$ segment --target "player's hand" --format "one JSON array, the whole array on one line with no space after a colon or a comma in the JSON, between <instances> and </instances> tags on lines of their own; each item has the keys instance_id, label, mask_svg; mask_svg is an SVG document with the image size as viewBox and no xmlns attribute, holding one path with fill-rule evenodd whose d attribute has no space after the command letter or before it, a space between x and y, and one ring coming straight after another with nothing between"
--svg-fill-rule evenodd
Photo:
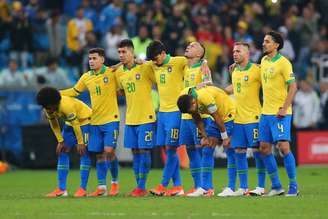
<instances>
[{"instance_id":1,"label":"player's hand","mask_svg":"<svg viewBox=\"0 0 328 219\"><path fill-rule=\"evenodd\" d=\"M123 63L121 62L120 62L116 64L109 67L113 70L114 73L122 64L123 66Z\"/></svg>"},{"instance_id":2,"label":"player's hand","mask_svg":"<svg viewBox=\"0 0 328 219\"><path fill-rule=\"evenodd\" d=\"M56 149L56 153L59 154L64 151L65 148L64 143L65 142L59 142L57 145Z\"/></svg>"},{"instance_id":3,"label":"player's hand","mask_svg":"<svg viewBox=\"0 0 328 219\"><path fill-rule=\"evenodd\" d=\"M145 60L139 58L135 58L135 63L139 65L141 65L145 63Z\"/></svg>"},{"instance_id":4,"label":"player's hand","mask_svg":"<svg viewBox=\"0 0 328 219\"><path fill-rule=\"evenodd\" d=\"M204 146L209 146L210 143L208 137L203 137L201 140L201 144L202 148Z\"/></svg>"},{"instance_id":5,"label":"player's hand","mask_svg":"<svg viewBox=\"0 0 328 219\"><path fill-rule=\"evenodd\" d=\"M229 148L230 146L230 138L225 138L227 139L223 139L223 143L222 144L224 148Z\"/></svg>"},{"instance_id":6,"label":"player's hand","mask_svg":"<svg viewBox=\"0 0 328 219\"><path fill-rule=\"evenodd\" d=\"M77 151L80 155L84 155L86 152L86 145L84 144L77 144Z\"/></svg>"},{"instance_id":7,"label":"player's hand","mask_svg":"<svg viewBox=\"0 0 328 219\"><path fill-rule=\"evenodd\" d=\"M234 64L231 64L228 68L229 73L231 74L235 68L236 67L236 63L232 63Z\"/></svg>"},{"instance_id":8,"label":"player's hand","mask_svg":"<svg viewBox=\"0 0 328 219\"><path fill-rule=\"evenodd\" d=\"M277 117L280 118L285 117L287 113L287 109L285 109L282 107L280 107L278 113L277 112Z\"/></svg>"}]
</instances>

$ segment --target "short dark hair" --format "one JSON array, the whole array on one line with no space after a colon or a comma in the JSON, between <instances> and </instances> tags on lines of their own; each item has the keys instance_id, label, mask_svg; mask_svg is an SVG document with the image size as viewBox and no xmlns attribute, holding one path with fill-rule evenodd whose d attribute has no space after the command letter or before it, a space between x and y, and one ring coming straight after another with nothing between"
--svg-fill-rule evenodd
<instances>
[{"instance_id":1,"label":"short dark hair","mask_svg":"<svg viewBox=\"0 0 328 219\"><path fill-rule=\"evenodd\" d=\"M121 41L120 42L117 47L120 48L126 47L134 49L134 45L132 41L133 40L127 39L125 39Z\"/></svg>"},{"instance_id":2,"label":"short dark hair","mask_svg":"<svg viewBox=\"0 0 328 219\"><path fill-rule=\"evenodd\" d=\"M60 103L61 97L60 92L56 89L52 87L44 87L37 93L36 98L37 104L42 106L44 108L51 105L57 105Z\"/></svg>"},{"instance_id":3,"label":"short dark hair","mask_svg":"<svg viewBox=\"0 0 328 219\"><path fill-rule=\"evenodd\" d=\"M275 31L271 31L269 32L265 35L270 35L272 38L274 42L279 44L277 51L278 49L278 51L283 48L284 44L283 38L280 33L279 33Z\"/></svg>"},{"instance_id":4,"label":"short dark hair","mask_svg":"<svg viewBox=\"0 0 328 219\"><path fill-rule=\"evenodd\" d=\"M45 62L46 66L48 66L53 64L57 64L58 62L57 58L55 57L49 57L48 59L47 57L46 64Z\"/></svg>"},{"instance_id":5,"label":"short dark hair","mask_svg":"<svg viewBox=\"0 0 328 219\"><path fill-rule=\"evenodd\" d=\"M148 61L149 60L154 60L156 56L157 56L163 52L166 52L166 49L163 43L159 41L154 41L152 42L148 45L146 53Z\"/></svg>"},{"instance_id":6,"label":"short dark hair","mask_svg":"<svg viewBox=\"0 0 328 219\"><path fill-rule=\"evenodd\" d=\"M190 95L184 94L186 95L182 95L178 98L177 102L177 105L180 111L180 112L185 113L189 113L189 110L191 107L193 97Z\"/></svg>"},{"instance_id":7,"label":"short dark hair","mask_svg":"<svg viewBox=\"0 0 328 219\"><path fill-rule=\"evenodd\" d=\"M105 57L105 50L102 48L93 48L89 50L88 53L88 54L92 54L96 53L100 56Z\"/></svg>"}]
</instances>

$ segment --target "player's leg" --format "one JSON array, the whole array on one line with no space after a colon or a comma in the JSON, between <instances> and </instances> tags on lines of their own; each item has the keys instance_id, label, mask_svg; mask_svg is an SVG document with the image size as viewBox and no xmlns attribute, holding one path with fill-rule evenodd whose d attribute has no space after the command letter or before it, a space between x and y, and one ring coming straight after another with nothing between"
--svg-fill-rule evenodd
<instances>
[{"instance_id":1,"label":"player's leg","mask_svg":"<svg viewBox=\"0 0 328 219\"><path fill-rule=\"evenodd\" d=\"M248 193L248 164L246 154L247 150L247 146L246 129L245 124L234 124L233 130L231 138L231 145L233 149L234 147L235 153L236 165L237 169L237 173L239 177L240 185L239 189L234 192L234 196L240 196L247 195Z\"/></svg>"},{"instance_id":2,"label":"player's leg","mask_svg":"<svg viewBox=\"0 0 328 219\"><path fill-rule=\"evenodd\" d=\"M107 167L111 174L111 188L109 192L109 195L114 196L118 194L119 193L118 174L118 167L119 169L118 160L115 151L116 148L119 131L119 122L111 122L111 123L104 125L101 126L102 131L104 135L104 152L106 153L107 157Z\"/></svg>"},{"instance_id":3,"label":"player's leg","mask_svg":"<svg viewBox=\"0 0 328 219\"><path fill-rule=\"evenodd\" d=\"M89 175L91 167L91 159L88 150L86 150L86 152L84 154L80 155L80 188L75 192L74 197L82 197L87 196L87 185L89 177ZM89 125L83 125L85 126L81 126L82 133L84 142L87 146L88 145L89 131Z\"/></svg>"},{"instance_id":4,"label":"player's leg","mask_svg":"<svg viewBox=\"0 0 328 219\"><path fill-rule=\"evenodd\" d=\"M182 119L181 121L179 139L179 145L186 145L186 148L189 159L190 169L191 175L193 179L194 183L193 187L190 191L186 192L186 195L190 194L188 193L193 193L195 190L201 186L201 154L200 150L201 150L200 146L196 147L196 144L199 145L199 141L197 137L197 129L192 119Z\"/></svg>"},{"instance_id":5,"label":"player's leg","mask_svg":"<svg viewBox=\"0 0 328 219\"><path fill-rule=\"evenodd\" d=\"M133 169L136 181L136 184L138 184L139 180L139 171L140 157L140 153L139 153L137 137L136 130L136 126L134 125L127 125L125 126L124 135L124 147L131 150L133 159Z\"/></svg>"},{"instance_id":6,"label":"player's leg","mask_svg":"<svg viewBox=\"0 0 328 219\"><path fill-rule=\"evenodd\" d=\"M282 188L279 177L278 173L278 169L276 160L272 152L272 146L273 140L271 128L272 122L272 120L274 116L262 115L260 121L259 126L259 130L260 152L267 171L272 183L271 190L268 194L268 196L281 195L285 192Z\"/></svg>"},{"instance_id":7,"label":"player's leg","mask_svg":"<svg viewBox=\"0 0 328 219\"><path fill-rule=\"evenodd\" d=\"M96 191L92 193L88 194L88 196L106 196L107 194L107 162L106 155L104 152L104 147L103 136L100 130L99 126L94 125L90 125L89 128L89 138L88 151L96 154L96 168L98 184Z\"/></svg>"},{"instance_id":8,"label":"player's leg","mask_svg":"<svg viewBox=\"0 0 328 219\"><path fill-rule=\"evenodd\" d=\"M277 132L275 132L274 139L274 140L278 142L278 146L284 157L284 164L289 180L289 190L286 196L297 196L299 192L298 193L298 188L296 180L296 164L294 156L291 151L289 141L291 140L290 135L291 116L287 115L286 117L282 118L277 118L276 128Z\"/></svg>"}]
</instances>

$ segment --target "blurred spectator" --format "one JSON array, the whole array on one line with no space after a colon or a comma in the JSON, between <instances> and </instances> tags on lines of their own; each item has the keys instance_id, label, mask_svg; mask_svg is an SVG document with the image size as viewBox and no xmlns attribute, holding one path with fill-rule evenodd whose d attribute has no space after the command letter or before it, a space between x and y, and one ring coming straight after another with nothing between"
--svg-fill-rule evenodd
<instances>
[{"instance_id":1,"label":"blurred spectator","mask_svg":"<svg viewBox=\"0 0 328 219\"><path fill-rule=\"evenodd\" d=\"M128 32L128 36L131 38L136 36L137 34L137 26L138 18L137 14L138 12L138 8L135 2L129 2L127 7L127 11L125 16L126 26Z\"/></svg>"},{"instance_id":2,"label":"blurred spectator","mask_svg":"<svg viewBox=\"0 0 328 219\"><path fill-rule=\"evenodd\" d=\"M86 39L87 43L85 47L84 48L83 66L83 72L85 72L89 70L89 56L88 52L90 49L100 47L99 40L97 38L96 34L93 32L88 32L86 35Z\"/></svg>"},{"instance_id":3,"label":"blurred spectator","mask_svg":"<svg viewBox=\"0 0 328 219\"><path fill-rule=\"evenodd\" d=\"M30 80L30 83L35 86L41 86L45 85L54 87L60 89L66 88L72 85L63 69L59 67L58 66L58 62L56 58L50 57L46 62L46 67L43 67L36 70L33 76Z\"/></svg>"},{"instance_id":4,"label":"blurred spectator","mask_svg":"<svg viewBox=\"0 0 328 219\"><path fill-rule=\"evenodd\" d=\"M24 13L24 11L23 7L21 3L17 1L14 1L12 6L13 8L13 19L11 23L10 32L11 49L10 58L12 59L16 59L24 69L28 66L29 51L30 53L32 50L32 28L29 21Z\"/></svg>"},{"instance_id":5,"label":"blurred spectator","mask_svg":"<svg viewBox=\"0 0 328 219\"><path fill-rule=\"evenodd\" d=\"M83 70L82 66L83 58L83 49L86 44L86 40L85 37L86 33L93 30L93 26L92 22L88 19L84 17L84 10L81 6L77 11L77 13L76 18L71 19L68 23L67 28L67 47L69 50L69 62L72 66L77 67L81 74Z\"/></svg>"},{"instance_id":6,"label":"blurred spectator","mask_svg":"<svg viewBox=\"0 0 328 219\"><path fill-rule=\"evenodd\" d=\"M8 51L10 47L10 43L9 32L8 30L10 26L11 17L10 14L10 8L6 0L0 0L0 69L7 65L8 61Z\"/></svg>"},{"instance_id":7,"label":"blurred spectator","mask_svg":"<svg viewBox=\"0 0 328 219\"><path fill-rule=\"evenodd\" d=\"M99 32L101 28L101 27L98 16L97 12L94 5L91 4L90 0L82 0L82 2L81 4L84 9L84 14L85 18L89 19L91 20L93 24L93 28L95 32ZM92 1L93 3L95 2L93 1Z\"/></svg>"},{"instance_id":8,"label":"blurred spectator","mask_svg":"<svg viewBox=\"0 0 328 219\"><path fill-rule=\"evenodd\" d=\"M111 65L117 64L119 61L119 57L117 51L117 47L118 43L124 39L126 39L129 37L128 36L124 28L121 20L117 20L115 24L112 26L111 31L109 31L106 35L104 39L105 48L106 56L108 59L108 64Z\"/></svg>"},{"instance_id":9,"label":"blurred spectator","mask_svg":"<svg viewBox=\"0 0 328 219\"><path fill-rule=\"evenodd\" d=\"M9 68L2 71L0 75L0 87L23 87L27 86L27 83L26 78L23 73L18 70L18 64L16 60L10 60L9 63Z\"/></svg>"},{"instance_id":10,"label":"blurred spectator","mask_svg":"<svg viewBox=\"0 0 328 219\"><path fill-rule=\"evenodd\" d=\"M313 89L311 85L308 81L302 79L299 83L299 89L296 94L294 101L293 122L294 126L298 129L306 130L310 130L316 128L320 117L320 102L319 98L317 94Z\"/></svg>"},{"instance_id":11,"label":"blurred spectator","mask_svg":"<svg viewBox=\"0 0 328 219\"><path fill-rule=\"evenodd\" d=\"M278 30L281 34L284 40L284 46L280 51L280 53L286 57L291 61L294 61L295 55L295 53L292 45L289 39L288 38L288 31L286 27L284 26L280 26Z\"/></svg>"},{"instance_id":12,"label":"blurred spectator","mask_svg":"<svg viewBox=\"0 0 328 219\"><path fill-rule=\"evenodd\" d=\"M328 82L326 81L322 82L320 82L320 110L321 114L320 123L320 128L324 129L328 129Z\"/></svg>"},{"instance_id":13,"label":"blurred spectator","mask_svg":"<svg viewBox=\"0 0 328 219\"><path fill-rule=\"evenodd\" d=\"M29 3L26 5L25 10L26 15L31 22L33 22L34 19L36 19L39 8L39 4L38 0L29 0Z\"/></svg>"},{"instance_id":14,"label":"blurred spectator","mask_svg":"<svg viewBox=\"0 0 328 219\"><path fill-rule=\"evenodd\" d=\"M158 25L154 25L152 29L152 40L156 41L154 40L162 41L162 31L160 26ZM192 34L192 31L191 32Z\"/></svg>"},{"instance_id":15,"label":"blurred spectator","mask_svg":"<svg viewBox=\"0 0 328 219\"><path fill-rule=\"evenodd\" d=\"M253 39L250 34L249 36L247 29L248 31L248 25L245 21L241 20L240 20L237 25L237 30L234 35L234 39L237 41L243 41L241 42L252 43L253 41Z\"/></svg>"},{"instance_id":16,"label":"blurred spectator","mask_svg":"<svg viewBox=\"0 0 328 219\"><path fill-rule=\"evenodd\" d=\"M118 18L121 16L122 16L123 10L123 1L121 0L113 0L112 3L109 4L101 11L100 18L101 27L100 31L103 35L110 31L116 20Z\"/></svg>"},{"instance_id":17,"label":"blurred spectator","mask_svg":"<svg viewBox=\"0 0 328 219\"><path fill-rule=\"evenodd\" d=\"M151 41L151 39L149 37L148 29L146 25L142 24L139 28L138 36L132 38L132 41L134 45L134 50L135 54L138 58L145 59L146 57L146 49L149 44Z\"/></svg>"},{"instance_id":18,"label":"blurred spectator","mask_svg":"<svg viewBox=\"0 0 328 219\"><path fill-rule=\"evenodd\" d=\"M47 20L46 25L49 42L50 56L59 58L58 57L62 54L63 47L65 43L65 38L64 27L60 22L60 15L59 11L55 10L51 14L50 18Z\"/></svg>"}]
</instances>

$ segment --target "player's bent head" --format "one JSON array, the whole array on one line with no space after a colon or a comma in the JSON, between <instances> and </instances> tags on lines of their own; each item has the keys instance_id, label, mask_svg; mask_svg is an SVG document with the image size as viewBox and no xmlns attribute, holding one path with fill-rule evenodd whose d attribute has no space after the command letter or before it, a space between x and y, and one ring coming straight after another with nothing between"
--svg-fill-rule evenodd
<instances>
[{"instance_id":1,"label":"player's bent head","mask_svg":"<svg viewBox=\"0 0 328 219\"><path fill-rule=\"evenodd\" d=\"M282 35L279 33L275 31L271 31L266 34L267 35L271 36L272 40L276 43L280 45L278 47L277 49L278 51L282 49L284 45L284 41Z\"/></svg>"},{"instance_id":2,"label":"player's bent head","mask_svg":"<svg viewBox=\"0 0 328 219\"><path fill-rule=\"evenodd\" d=\"M178 98L177 103L177 105L181 113L190 113L191 107L192 109L192 105L193 97L190 95L185 94L187 95L182 95Z\"/></svg>"},{"instance_id":3,"label":"player's bent head","mask_svg":"<svg viewBox=\"0 0 328 219\"><path fill-rule=\"evenodd\" d=\"M105 50L102 48L93 48L89 50L88 53L89 55L93 54L97 54L102 57L105 58Z\"/></svg>"},{"instance_id":4,"label":"player's bent head","mask_svg":"<svg viewBox=\"0 0 328 219\"><path fill-rule=\"evenodd\" d=\"M52 107L54 106L58 106L60 102L61 98L60 92L56 89L52 87L42 87L44 88L40 89L36 96L36 100L38 105L42 106L44 108Z\"/></svg>"},{"instance_id":5,"label":"player's bent head","mask_svg":"<svg viewBox=\"0 0 328 219\"><path fill-rule=\"evenodd\" d=\"M166 53L166 49L163 43L159 41L153 41L148 45L146 53L147 59L150 60L154 61L160 56L164 53Z\"/></svg>"}]
</instances>

